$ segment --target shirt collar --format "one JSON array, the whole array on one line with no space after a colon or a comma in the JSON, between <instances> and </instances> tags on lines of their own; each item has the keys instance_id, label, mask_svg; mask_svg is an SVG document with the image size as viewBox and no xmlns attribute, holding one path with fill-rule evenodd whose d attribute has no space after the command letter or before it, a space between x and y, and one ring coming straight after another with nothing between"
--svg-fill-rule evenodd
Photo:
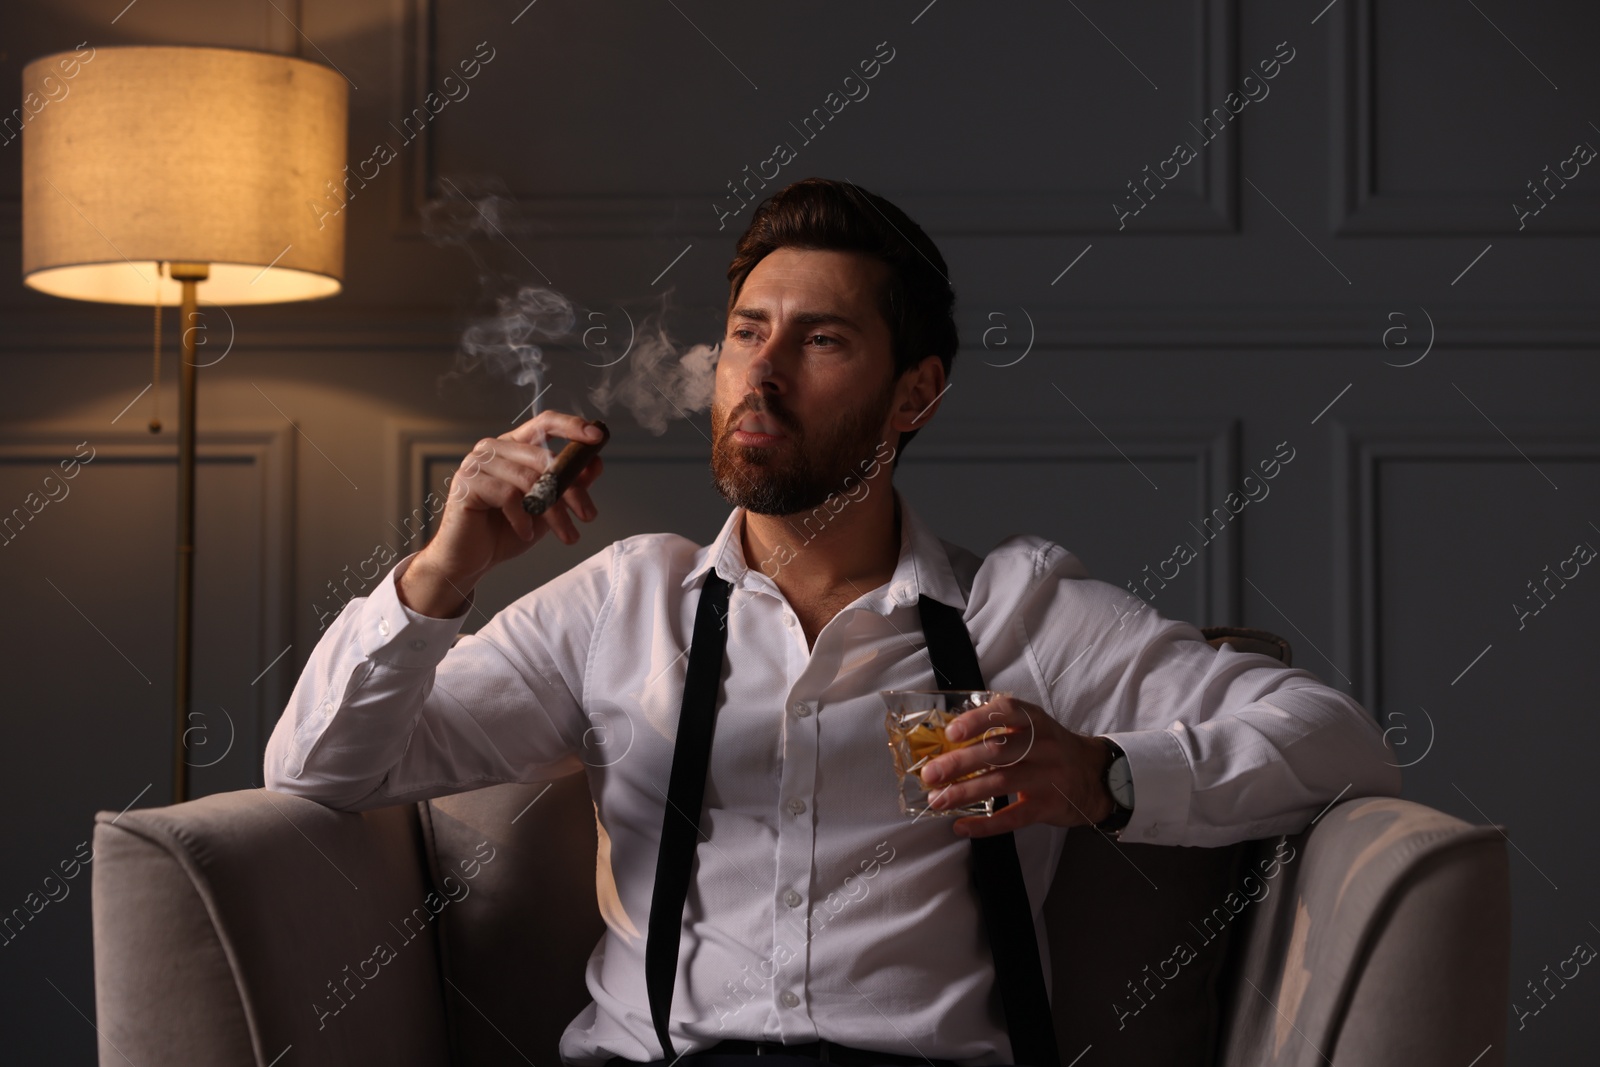
<instances>
[{"instance_id":1,"label":"shirt collar","mask_svg":"<svg viewBox=\"0 0 1600 1067\"><path fill-rule=\"evenodd\" d=\"M902 606L916 603L921 594L960 610L965 610L966 600L942 542L923 522L898 488L893 488L901 517L901 541L897 566L884 592L871 600L869 605L886 612L890 605ZM686 589L712 568L734 587L757 582L770 584L771 580L764 572L751 570L744 560L742 537L745 508L737 507L729 515L717 537L697 554L695 565L680 583Z\"/></svg>"}]
</instances>

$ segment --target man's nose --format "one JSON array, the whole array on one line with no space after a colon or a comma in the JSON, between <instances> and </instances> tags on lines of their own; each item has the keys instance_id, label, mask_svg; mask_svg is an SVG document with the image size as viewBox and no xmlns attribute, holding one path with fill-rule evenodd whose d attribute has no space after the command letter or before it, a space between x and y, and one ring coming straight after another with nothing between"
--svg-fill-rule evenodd
<instances>
[{"instance_id":1,"label":"man's nose","mask_svg":"<svg viewBox=\"0 0 1600 1067\"><path fill-rule=\"evenodd\" d=\"M751 390L759 395L765 393L769 388L773 387L774 367L770 359L763 354L755 357L751 362L747 370L746 383Z\"/></svg>"}]
</instances>

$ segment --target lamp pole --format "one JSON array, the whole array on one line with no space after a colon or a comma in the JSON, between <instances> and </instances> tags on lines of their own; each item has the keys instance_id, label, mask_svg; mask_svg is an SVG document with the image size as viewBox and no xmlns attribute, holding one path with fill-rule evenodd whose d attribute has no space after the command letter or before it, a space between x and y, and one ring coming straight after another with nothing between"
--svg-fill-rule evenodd
<instances>
[{"instance_id":1,"label":"lamp pole","mask_svg":"<svg viewBox=\"0 0 1600 1067\"><path fill-rule=\"evenodd\" d=\"M193 578L195 512L196 409L196 345L194 321L197 314L197 284L209 277L209 265L202 263L173 262L170 266L171 277L181 282L181 349L179 401L176 642L175 661L175 725L173 747L173 804L189 799L185 736L191 701Z\"/></svg>"}]
</instances>

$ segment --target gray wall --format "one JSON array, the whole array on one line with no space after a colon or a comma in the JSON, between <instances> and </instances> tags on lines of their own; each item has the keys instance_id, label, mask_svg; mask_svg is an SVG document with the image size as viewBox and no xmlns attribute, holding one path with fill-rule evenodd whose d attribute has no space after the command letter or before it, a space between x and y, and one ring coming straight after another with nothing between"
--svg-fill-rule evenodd
<instances>
[{"instance_id":1,"label":"gray wall","mask_svg":"<svg viewBox=\"0 0 1600 1067\"><path fill-rule=\"evenodd\" d=\"M450 376L462 327L519 284L553 284L610 330L552 353L546 406L596 413L587 392L635 324L656 312L683 343L718 338L726 261L744 220L726 188L788 141L797 151L776 182L818 174L858 181L903 205L939 243L951 266L965 345L936 423L909 448L898 481L944 536L982 551L1013 531L1047 534L1119 585L1155 568L1283 442L1295 457L1152 602L1170 616L1265 627L1291 639L1297 663L1356 695L1393 731L1409 797L1472 821L1502 823L1514 842L1513 992L1596 937L1594 660L1600 580L1583 570L1532 616L1529 586L1600 535L1594 268L1600 176L1585 168L1520 227L1514 204L1533 205L1527 184L1599 138L1593 8L1578 3L1168 2L791 4L542 2L162 0L68 0L0 13L0 78L13 106L24 62L89 43L204 43L284 50L335 63L352 81L352 163L387 139L399 156L349 202L345 292L324 303L211 312L201 375L196 704L207 728L192 757L196 795L258 784L262 743L317 638L330 587L382 550L411 548L396 529L478 438L507 430L533 391L478 369ZM16 907L88 838L93 812L168 803L176 359L170 348L152 392L148 312L58 301L25 290L15 269L0 273L0 513L20 504L83 441L95 458L0 550L8 688L0 772L0 913ZM576 547L547 542L482 587L485 614L619 535L664 528L706 540L726 514L706 475L705 415L654 436L617 412L599 520ZM7 1061L90 1063L95 1050L87 870L0 950L0 1027ZM1509 1004L1511 1063L1574 1062L1600 993L1580 977L1519 1030ZM409 144L390 126L483 41L494 53L476 79ZM792 128L883 43L894 57L808 144ZM18 264L20 142L0 145L0 260ZM1128 183L1164 166L1180 140L1198 151L1135 215ZM1237 88L1255 98L1208 144L1192 126ZM1292 57L1269 82L1243 80L1276 55ZM144 430L156 396L166 430Z\"/></svg>"}]
</instances>

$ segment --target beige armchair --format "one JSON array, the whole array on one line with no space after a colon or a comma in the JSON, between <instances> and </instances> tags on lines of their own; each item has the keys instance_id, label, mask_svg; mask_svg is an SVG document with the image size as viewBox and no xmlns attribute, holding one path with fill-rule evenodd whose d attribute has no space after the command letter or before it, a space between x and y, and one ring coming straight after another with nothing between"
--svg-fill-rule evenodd
<instances>
[{"instance_id":1,"label":"beige armchair","mask_svg":"<svg viewBox=\"0 0 1600 1067\"><path fill-rule=\"evenodd\" d=\"M92 900L100 1063L294 1066L556 1064L559 1034L589 1001L583 968L603 929L595 897L596 829L585 776L539 785L504 785L354 815L257 788L165 807L96 814ZM1393 798L1348 798L1335 803L1301 833L1215 849L1119 843L1088 829L1070 830L1045 910L1062 1066L1191 1064L1491 1067L1504 1062L1509 974L1509 874L1501 827L1472 825L1416 803ZM1211 629L1208 638L1288 658L1287 644L1264 632Z\"/></svg>"}]
</instances>

